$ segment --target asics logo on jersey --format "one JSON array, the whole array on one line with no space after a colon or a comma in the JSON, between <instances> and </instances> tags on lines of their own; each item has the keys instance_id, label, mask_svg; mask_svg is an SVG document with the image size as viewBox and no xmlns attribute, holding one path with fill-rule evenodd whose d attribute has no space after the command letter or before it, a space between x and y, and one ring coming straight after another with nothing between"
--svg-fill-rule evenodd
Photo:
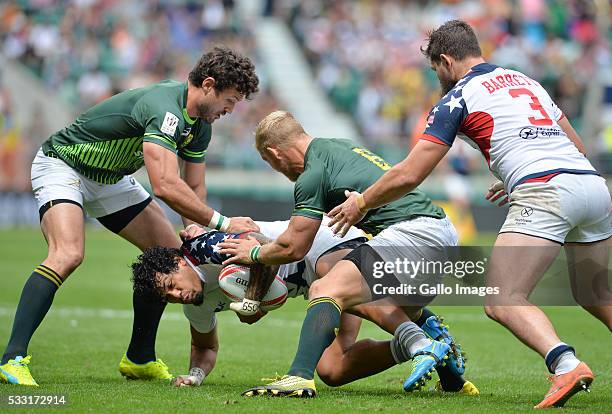
<instances>
[{"instance_id":1,"label":"asics logo on jersey","mask_svg":"<svg viewBox=\"0 0 612 414\"><path fill-rule=\"evenodd\" d=\"M138 150L133 153L134 157L141 159L143 159L144 155L143 156L143 152L142 150Z\"/></svg>"}]
</instances>

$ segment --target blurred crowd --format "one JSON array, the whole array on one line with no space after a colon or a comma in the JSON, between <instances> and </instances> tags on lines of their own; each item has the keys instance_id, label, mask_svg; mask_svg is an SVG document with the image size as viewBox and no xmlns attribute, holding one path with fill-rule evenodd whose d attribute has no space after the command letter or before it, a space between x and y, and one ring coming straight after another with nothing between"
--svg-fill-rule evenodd
<instances>
[{"instance_id":1,"label":"blurred crowd","mask_svg":"<svg viewBox=\"0 0 612 414\"><path fill-rule=\"evenodd\" d=\"M268 0L263 2L266 15L275 15L285 19L302 46L317 80L338 109L352 115L367 145L394 163L404 157L410 140L414 141L423 128L427 112L438 97L438 81L419 51L428 30L452 18L463 18L476 28L486 58L498 64L515 68L537 79L543 84L579 131L583 120L584 97L589 83L601 67L609 66L610 56L606 39L601 39L596 26L595 2L583 0L486 0L480 1L378 0ZM260 76L261 90L251 102L240 103L233 114L215 123L213 141L208 153L208 165L248 169L266 167L252 151L253 131L257 121L270 111L283 106L269 91L266 67L258 57L253 35L257 23L240 18L233 0L3 0L0 4L0 54L24 64L56 95L81 111L118 92L167 78L184 79L201 53L216 44L225 44L254 58ZM29 189L29 161L48 133L35 115L30 124L22 125L14 115L11 103L15 100L2 85L2 71L0 67L0 191ZM448 171L464 176L485 165L472 159L479 155L461 147L449 156ZM602 139L601 151L611 151L606 140ZM45 109L32 108L34 114Z\"/></svg>"},{"instance_id":2,"label":"blurred crowd","mask_svg":"<svg viewBox=\"0 0 612 414\"><path fill-rule=\"evenodd\" d=\"M252 132L257 121L278 104L268 91L265 69L257 57L250 24L237 17L233 0L184 1L160 0L127 1L115 0L5 0L0 3L0 52L6 57L23 63L41 78L47 88L72 105L80 112L118 92L169 78L185 81L193 65L204 51L215 45L222 44L238 50L254 59L261 82L260 91L251 102L240 104L233 115L216 123L214 127L214 139L209 152L209 163L213 165L231 164L236 167L258 167L258 161L249 158L237 159L242 152L235 147L253 146ZM24 128L11 121L11 101L0 85L0 112L4 122L0 123L0 159L11 158L11 164L20 164L15 148L29 158L46 136L30 136ZM8 171L0 171L0 189L7 189L6 179Z\"/></svg>"},{"instance_id":3,"label":"blurred crowd","mask_svg":"<svg viewBox=\"0 0 612 414\"><path fill-rule=\"evenodd\" d=\"M598 68L609 65L610 56L605 39L600 38L597 30L594 2L578 0L499 0L467 1L447 0L439 1L417 0L312 0L304 2L288 1L277 3L276 13L286 18L308 57L318 81L338 108L352 115L370 146L396 160L406 155L396 151L398 145L405 149L406 137L413 137L422 131L426 113L438 98L439 87L436 77L419 51L428 31L453 18L464 19L476 28L485 58L497 64L519 70L540 81L577 129L581 129L583 103L586 89Z\"/></svg>"}]
</instances>

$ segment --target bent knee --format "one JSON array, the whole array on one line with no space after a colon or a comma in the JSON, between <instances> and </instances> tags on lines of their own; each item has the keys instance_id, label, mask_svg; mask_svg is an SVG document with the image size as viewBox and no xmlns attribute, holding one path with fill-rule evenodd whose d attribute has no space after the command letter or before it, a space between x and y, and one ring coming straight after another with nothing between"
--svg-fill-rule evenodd
<instances>
[{"instance_id":1,"label":"bent knee","mask_svg":"<svg viewBox=\"0 0 612 414\"><path fill-rule=\"evenodd\" d=\"M486 305L485 304L484 309L486 316L495 321L499 321L500 320L500 316L502 312L500 311L499 306Z\"/></svg>"},{"instance_id":2,"label":"bent knee","mask_svg":"<svg viewBox=\"0 0 612 414\"><path fill-rule=\"evenodd\" d=\"M506 306L485 304L484 309L486 314L489 318L498 322L503 322L509 319L511 315L515 310L516 306Z\"/></svg>"},{"instance_id":3,"label":"bent knee","mask_svg":"<svg viewBox=\"0 0 612 414\"><path fill-rule=\"evenodd\" d=\"M332 375L330 376L321 376L319 373L319 376L321 379L327 386L332 387L338 387L346 384L346 382Z\"/></svg>"},{"instance_id":4,"label":"bent knee","mask_svg":"<svg viewBox=\"0 0 612 414\"><path fill-rule=\"evenodd\" d=\"M82 251L67 251L62 253L54 253L50 252L45 262L49 264L49 267L59 274L64 281L74 270L80 266L83 261L84 255Z\"/></svg>"},{"instance_id":5,"label":"bent knee","mask_svg":"<svg viewBox=\"0 0 612 414\"><path fill-rule=\"evenodd\" d=\"M318 279L312 283L309 289L309 299L312 300L321 297L330 296L327 294L327 290L324 282L322 279Z\"/></svg>"},{"instance_id":6,"label":"bent knee","mask_svg":"<svg viewBox=\"0 0 612 414\"><path fill-rule=\"evenodd\" d=\"M359 284L344 283L340 280L326 276L313 282L309 290L309 300L312 300L325 297L334 299L337 304L343 309L345 309L360 303L364 301L362 292Z\"/></svg>"},{"instance_id":7,"label":"bent knee","mask_svg":"<svg viewBox=\"0 0 612 414\"><path fill-rule=\"evenodd\" d=\"M317 366L317 373L320 379L327 385L331 387L338 387L346 384L347 382L345 378L342 373L330 366L327 366L321 369Z\"/></svg>"},{"instance_id":8,"label":"bent knee","mask_svg":"<svg viewBox=\"0 0 612 414\"><path fill-rule=\"evenodd\" d=\"M312 284L309 290L309 300L311 301L315 299L322 298L329 298L333 299L340 308L343 309L347 306L345 302L346 298L345 292L336 288L332 284L328 283L324 283L324 279L319 279Z\"/></svg>"}]
</instances>

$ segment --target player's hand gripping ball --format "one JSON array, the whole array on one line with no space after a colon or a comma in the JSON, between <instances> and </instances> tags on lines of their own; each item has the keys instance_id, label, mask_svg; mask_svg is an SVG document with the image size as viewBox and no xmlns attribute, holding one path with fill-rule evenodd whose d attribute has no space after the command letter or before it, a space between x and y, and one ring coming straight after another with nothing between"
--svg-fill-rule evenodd
<instances>
[{"instance_id":1,"label":"player's hand gripping ball","mask_svg":"<svg viewBox=\"0 0 612 414\"><path fill-rule=\"evenodd\" d=\"M246 291L250 278L250 271L248 266L238 265L232 264L224 267L219 275L219 286L223 294L234 302L240 302L244 299ZM287 298L288 290L283 280L277 274L268 291L261 302L260 306L262 310L267 311L273 310L278 308L284 304Z\"/></svg>"}]
</instances>

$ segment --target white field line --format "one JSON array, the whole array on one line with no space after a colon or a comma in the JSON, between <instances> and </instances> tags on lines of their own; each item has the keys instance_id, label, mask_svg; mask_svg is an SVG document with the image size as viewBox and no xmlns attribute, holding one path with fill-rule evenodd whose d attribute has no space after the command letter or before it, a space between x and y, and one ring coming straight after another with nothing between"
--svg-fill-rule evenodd
<instances>
[{"instance_id":1,"label":"white field line","mask_svg":"<svg viewBox=\"0 0 612 414\"><path fill-rule=\"evenodd\" d=\"M125 310L106 308L63 307L54 307L49 311L49 316L76 320L81 319L117 319L132 320L133 316L132 310ZM301 326L301 321L288 318L284 318L280 315L274 314L279 317L268 319L268 324L277 327L287 327L285 326L297 327ZM166 310L162 316L162 320L169 321L186 321L186 317L180 312L170 310ZM0 318L13 319L16 307L0 306ZM241 322L236 318L230 318L224 317L223 324L230 324L241 325Z\"/></svg>"},{"instance_id":2,"label":"white field line","mask_svg":"<svg viewBox=\"0 0 612 414\"><path fill-rule=\"evenodd\" d=\"M132 310L124 310L108 308L63 307L52 307L49 314L51 317L55 317L75 319L121 319L132 320L133 316ZM275 327L300 327L303 321L293 318L289 318L281 312L274 312L265 319L267 325ZM486 322L487 319L483 312L470 314L462 313L444 312L443 315L448 323L459 322ZM182 312L170 310L166 310L162 316L162 320L171 321L184 321L186 319ZM13 319L16 308L11 306L4 306L0 305L0 318L4 318ZM238 318L232 317L222 317L223 324L242 325Z\"/></svg>"}]
</instances>

